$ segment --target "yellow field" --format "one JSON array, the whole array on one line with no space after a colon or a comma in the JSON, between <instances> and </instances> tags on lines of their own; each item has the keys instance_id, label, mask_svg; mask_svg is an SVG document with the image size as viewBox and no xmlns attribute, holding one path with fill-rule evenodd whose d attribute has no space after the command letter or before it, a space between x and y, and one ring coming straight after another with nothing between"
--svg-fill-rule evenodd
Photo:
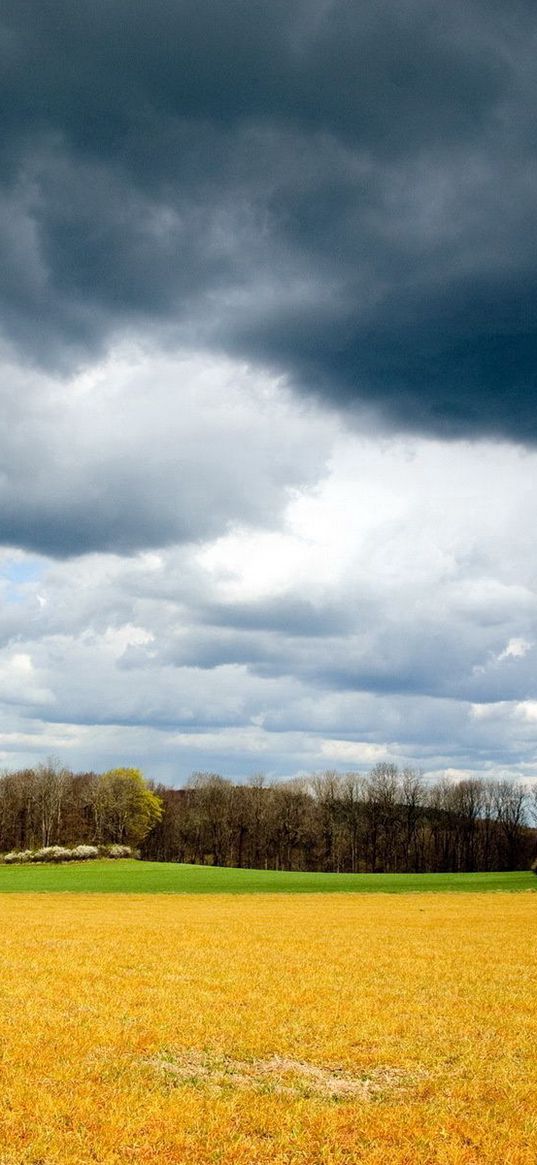
<instances>
[{"instance_id":1,"label":"yellow field","mask_svg":"<svg viewBox=\"0 0 537 1165\"><path fill-rule=\"evenodd\" d=\"M2 898L0 964L0 1165L207 1165L338 1165L361 1161L377 1165L471 1164L537 1165L537 951L536 898L530 893L478 895L125 896L12 895Z\"/></svg>"}]
</instances>

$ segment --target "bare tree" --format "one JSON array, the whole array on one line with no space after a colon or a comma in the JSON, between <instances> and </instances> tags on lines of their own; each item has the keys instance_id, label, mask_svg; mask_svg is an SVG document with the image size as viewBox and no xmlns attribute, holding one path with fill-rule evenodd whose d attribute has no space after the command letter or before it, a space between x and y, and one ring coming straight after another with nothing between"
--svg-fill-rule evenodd
<instances>
[{"instance_id":1,"label":"bare tree","mask_svg":"<svg viewBox=\"0 0 537 1165\"><path fill-rule=\"evenodd\" d=\"M494 786L494 791L496 815L503 835L505 846L505 869L514 869L518 867L521 857L522 844L526 820L527 792L524 786L519 782L504 779L496 782Z\"/></svg>"},{"instance_id":2,"label":"bare tree","mask_svg":"<svg viewBox=\"0 0 537 1165\"><path fill-rule=\"evenodd\" d=\"M41 829L41 846L47 846L59 842L62 835L62 812L64 799L70 779L70 773L54 758L49 758L47 762L38 766L36 773L36 797Z\"/></svg>"}]
</instances>

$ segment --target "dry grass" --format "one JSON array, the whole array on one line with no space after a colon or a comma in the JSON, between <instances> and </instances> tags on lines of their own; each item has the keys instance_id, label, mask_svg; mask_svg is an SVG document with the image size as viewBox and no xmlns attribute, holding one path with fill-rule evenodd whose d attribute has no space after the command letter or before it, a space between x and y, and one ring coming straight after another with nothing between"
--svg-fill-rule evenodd
<instances>
[{"instance_id":1,"label":"dry grass","mask_svg":"<svg viewBox=\"0 0 537 1165\"><path fill-rule=\"evenodd\" d=\"M349 1165L365 1161L370 1165L537 1165L537 1006L535 1000L536 908L533 894L416 896L260 896L250 897L8 896L2 900L0 964L0 1165Z\"/></svg>"}]
</instances>

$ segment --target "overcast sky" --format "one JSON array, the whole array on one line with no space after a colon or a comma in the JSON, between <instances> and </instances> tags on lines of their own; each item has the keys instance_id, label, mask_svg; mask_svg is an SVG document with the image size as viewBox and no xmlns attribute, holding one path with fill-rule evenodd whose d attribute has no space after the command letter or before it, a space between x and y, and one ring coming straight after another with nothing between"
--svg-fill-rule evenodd
<instances>
[{"instance_id":1,"label":"overcast sky","mask_svg":"<svg viewBox=\"0 0 537 1165\"><path fill-rule=\"evenodd\" d=\"M0 767L31 764L52 754L76 769L139 764L149 776L179 785L200 768L242 778L260 770L279 777L324 769L367 769L380 759L415 765L430 774L537 777L537 343L537 8L525 0L188 0L4 0L1 16L0 135L0 394Z\"/></svg>"}]
</instances>

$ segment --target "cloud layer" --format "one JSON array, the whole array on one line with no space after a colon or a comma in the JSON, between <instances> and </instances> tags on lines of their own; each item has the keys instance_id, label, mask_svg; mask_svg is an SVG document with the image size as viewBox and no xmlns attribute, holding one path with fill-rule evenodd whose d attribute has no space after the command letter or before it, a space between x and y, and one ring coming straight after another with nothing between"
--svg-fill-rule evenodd
<instances>
[{"instance_id":1,"label":"cloud layer","mask_svg":"<svg viewBox=\"0 0 537 1165\"><path fill-rule=\"evenodd\" d=\"M533 444L537 436L534 309L537 280L533 97L535 84L537 13L521 0L509 6L475 0L444 5L428 0L345 3L341 0L195 0L141 0L70 4L60 0L7 0L2 14L3 72L1 302L7 340L32 359L61 370L99 354L114 339L147 328L172 345L204 346L274 368L297 387L352 410L365 405L379 413L386 426L451 437L490 434Z\"/></svg>"},{"instance_id":2,"label":"cloud layer","mask_svg":"<svg viewBox=\"0 0 537 1165\"><path fill-rule=\"evenodd\" d=\"M510 446L377 438L332 430L327 416L322 446L324 466L314 486L308 478L289 493L271 527L253 520L249 500L265 464L277 464L282 434L277 426L265 432L264 462L242 464L243 509L235 498L236 522L189 541L142 549L127 555L110 551L53 559L6 549L3 553L3 603L0 624L0 692L5 730L0 739L3 763L56 751L76 766L106 765L111 758L136 760L157 776L183 781L193 768L216 768L237 777L261 769L280 775L332 766L367 768L381 758L416 764L428 772L477 772L537 777L536 751L537 559L526 515L535 508L536 456ZM293 418L311 455L319 436L319 415L298 410ZM211 464L198 465L198 489L209 489Z\"/></svg>"}]
</instances>

